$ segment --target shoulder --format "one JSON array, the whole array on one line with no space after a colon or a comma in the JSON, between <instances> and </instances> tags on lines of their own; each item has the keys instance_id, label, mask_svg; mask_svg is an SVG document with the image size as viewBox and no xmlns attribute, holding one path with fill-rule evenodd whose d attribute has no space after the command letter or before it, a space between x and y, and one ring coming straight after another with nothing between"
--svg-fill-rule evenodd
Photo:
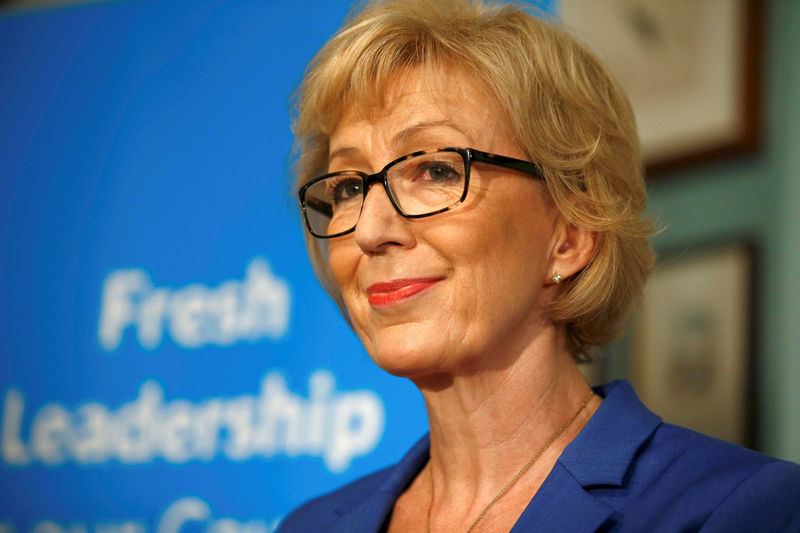
<instances>
[{"instance_id":1,"label":"shoulder","mask_svg":"<svg viewBox=\"0 0 800 533\"><path fill-rule=\"evenodd\" d=\"M652 485L657 491L660 487L676 505L698 510L697 518L703 522L703 530L714 531L748 530L769 531L800 530L800 465L770 457L736 445L669 424L661 424L644 449L637 468L650 468ZM753 526L742 529L745 523Z\"/></svg>"},{"instance_id":2,"label":"shoulder","mask_svg":"<svg viewBox=\"0 0 800 533\"><path fill-rule=\"evenodd\" d=\"M779 461L770 457L734 444L699 433L686 428L662 422L645 443L641 451L641 460L655 463L668 462L672 470L688 476L692 471L701 471L706 474L718 471L732 472L743 475L767 463Z\"/></svg>"},{"instance_id":3,"label":"shoulder","mask_svg":"<svg viewBox=\"0 0 800 533\"><path fill-rule=\"evenodd\" d=\"M362 503L365 497L377 491L385 482L395 468L394 466L373 473L358 479L334 491L311 500L291 512L282 523L278 531L282 533L316 531L327 531L329 525L345 512Z\"/></svg>"},{"instance_id":4,"label":"shoulder","mask_svg":"<svg viewBox=\"0 0 800 533\"><path fill-rule=\"evenodd\" d=\"M579 437L581 441L568 455L567 466L588 492L610 508L618 531L800 531L800 465L780 460L677 426L664 423L643 405L627 382L615 382L599 390L606 400Z\"/></svg>"},{"instance_id":5,"label":"shoulder","mask_svg":"<svg viewBox=\"0 0 800 533\"><path fill-rule=\"evenodd\" d=\"M640 526L650 531L668 530L678 524L689 530L710 531L800 531L800 465L772 458L742 447L669 424L660 424L639 451L629 473L630 500L625 515L630 523L636 523L639 516L643 521Z\"/></svg>"},{"instance_id":6,"label":"shoulder","mask_svg":"<svg viewBox=\"0 0 800 533\"><path fill-rule=\"evenodd\" d=\"M742 531L800 531L800 465L783 461L772 460L763 463L746 476L722 498L704 525L704 531L730 531L736 528Z\"/></svg>"}]
</instances>

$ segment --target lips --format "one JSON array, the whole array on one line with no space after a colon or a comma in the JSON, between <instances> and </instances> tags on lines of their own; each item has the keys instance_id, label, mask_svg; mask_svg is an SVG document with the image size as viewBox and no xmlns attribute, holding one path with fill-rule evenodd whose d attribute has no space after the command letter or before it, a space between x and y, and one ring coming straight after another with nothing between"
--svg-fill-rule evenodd
<instances>
[{"instance_id":1,"label":"lips","mask_svg":"<svg viewBox=\"0 0 800 533\"><path fill-rule=\"evenodd\" d=\"M387 306L407 299L431 287L443 279L442 277L430 277L426 278L399 279L388 282L377 283L372 285L367 288L368 300L371 305L378 307Z\"/></svg>"}]
</instances>

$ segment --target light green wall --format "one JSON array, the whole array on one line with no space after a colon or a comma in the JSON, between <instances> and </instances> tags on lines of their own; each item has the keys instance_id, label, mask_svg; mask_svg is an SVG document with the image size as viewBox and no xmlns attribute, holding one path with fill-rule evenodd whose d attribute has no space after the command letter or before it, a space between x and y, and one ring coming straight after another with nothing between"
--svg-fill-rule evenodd
<instances>
[{"instance_id":1,"label":"light green wall","mask_svg":"<svg viewBox=\"0 0 800 533\"><path fill-rule=\"evenodd\" d=\"M800 462L800 313L800 148L800 2L793 0L769 0L765 21L763 113L763 146L758 156L731 160L659 177L650 183L650 213L666 230L654 240L657 249L672 248L687 244L740 236L756 239L760 252L758 278L760 304L756 314L758 336L755 347L758 372L759 403L758 407L760 448L767 453Z\"/></svg>"}]
</instances>

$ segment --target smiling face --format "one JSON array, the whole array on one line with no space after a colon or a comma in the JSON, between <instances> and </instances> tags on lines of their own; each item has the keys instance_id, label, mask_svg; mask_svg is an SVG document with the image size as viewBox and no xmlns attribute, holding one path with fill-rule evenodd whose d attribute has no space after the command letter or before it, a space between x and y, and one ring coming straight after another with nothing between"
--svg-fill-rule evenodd
<instances>
[{"instance_id":1,"label":"smiling face","mask_svg":"<svg viewBox=\"0 0 800 533\"><path fill-rule=\"evenodd\" d=\"M540 182L525 174L498 167L475 163L472 168L468 195L464 203L443 214L421 219L405 219L394 209L380 184L370 188L355 232L328 241L329 264L356 331L375 362L389 372L414 379L437 374L472 373L498 365L508 364L551 325L544 309L552 295L548 281L553 274L552 254L561 219ZM466 146L489 152L526 159L490 98L475 84L456 71L447 71L435 79L408 76L387 99L387 106L366 116L345 115L331 135L329 171L356 170L374 174L395 158L419 150L450 146Z\"/></svg>"}]
</instances>

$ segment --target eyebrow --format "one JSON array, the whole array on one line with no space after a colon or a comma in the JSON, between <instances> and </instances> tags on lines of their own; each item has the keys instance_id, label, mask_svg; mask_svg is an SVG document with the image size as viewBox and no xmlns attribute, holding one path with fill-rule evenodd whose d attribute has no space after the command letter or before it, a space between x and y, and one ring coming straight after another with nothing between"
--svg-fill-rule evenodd
<instances>
[{"instance_id":1,"label":"eyebrow","mask_svg":"<svg viewBox=\"0 0 800 533\"><path fill-rule=\"evenodd\" d=\"M430 129L444 126L452 129L460 133L466 137L470 137L465 132L449 120L444 119L433 121L423 121L415 123L407 127L395 134L391 141L392 146L396 148L408 143L421 133ZM355 159L362 156L362 151L358 148L350 146L346 146L337 149L330 153L328 159L330 161L338 157Z\"/></svg>"}]
</instances>

